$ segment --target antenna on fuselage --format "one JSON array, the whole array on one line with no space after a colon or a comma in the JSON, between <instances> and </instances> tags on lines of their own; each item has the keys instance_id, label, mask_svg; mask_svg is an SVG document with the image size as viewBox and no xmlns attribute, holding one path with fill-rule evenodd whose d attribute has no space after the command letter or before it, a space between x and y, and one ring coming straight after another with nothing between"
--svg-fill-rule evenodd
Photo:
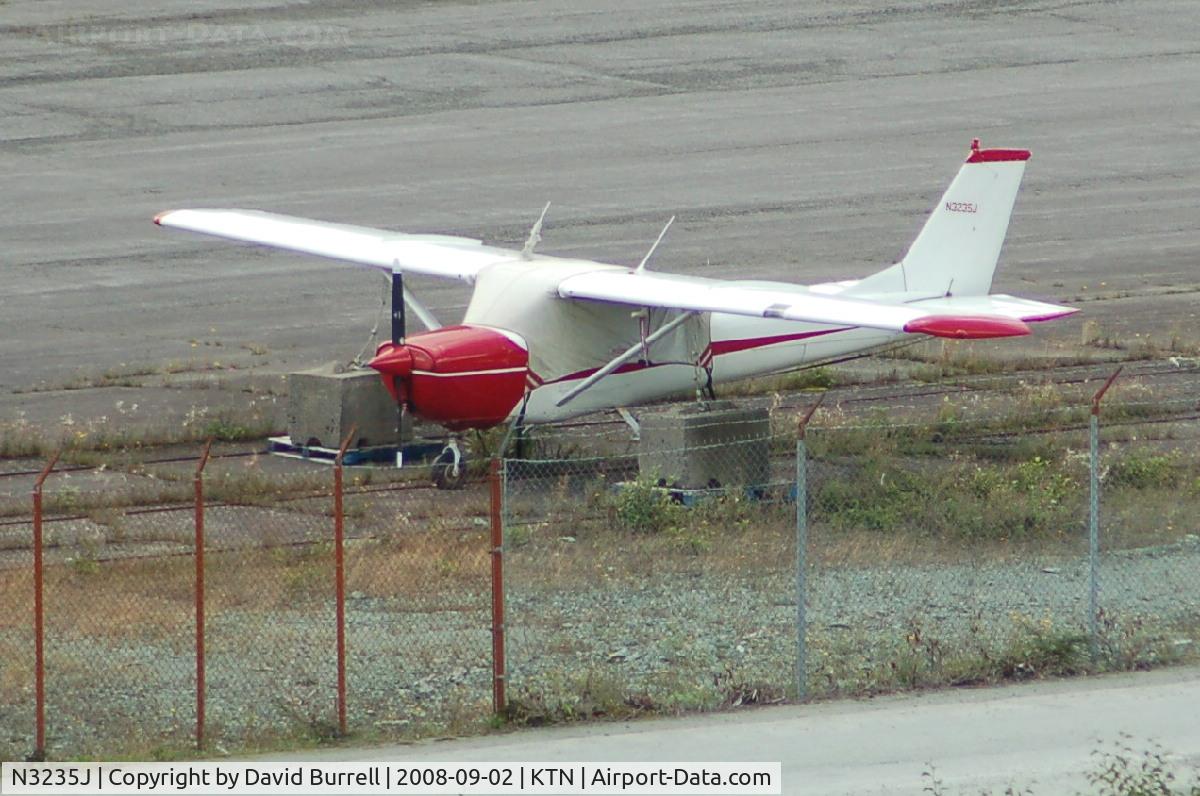
<instances>
[{"instance_id":1,"label":"antenna on fuselage","mask_svg":"<svg viewBox=\"0 0 1200 796\"><path fill-rule=\"evenodd\" d=\"M534 247L542 240L541 235L541 231L544 219L552 202L547 202L538 219L533 226L531 230L521 253L522 257L527 260L532 259Z\"/></svg>"},{"instance_id":2,"label":"antenna on fuselage","mask_svg":"<svg viewBox=\"0 0 1200 796\"><path fill-rule=\"evenodd\" d=\"M672 216L668 221L647 253L643 258L635 270L635 274L643 272L647 263L676 217Z\"/></svg>"}]
</instances>

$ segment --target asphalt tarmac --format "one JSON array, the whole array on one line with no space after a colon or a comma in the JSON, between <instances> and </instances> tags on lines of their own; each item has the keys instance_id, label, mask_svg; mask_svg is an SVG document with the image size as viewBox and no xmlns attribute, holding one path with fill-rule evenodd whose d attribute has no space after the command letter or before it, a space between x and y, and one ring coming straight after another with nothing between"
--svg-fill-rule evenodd
<instances>
[{"instance_id":1,"label":"asphalt tarmac","mask_svg":"<svg viewBox=\"0 0 1200 796\"><path fill-rule=\"evenodd\" d=\"M678 719L548 728L481 738L438 741L413 745L314 751L290 754L287 759L317 761L396 761L408 764L479 761L503 764L540 761L549 764L580 762L762 761L782 763L782 793L794 796L865 796L869 794L1078 794L1113 792L1088 780L1118 748L1129 772L1138 771L1147 754L1162 754L1162 767L1176 777L1181 794L1200 773L1200 670L1188 668L973 690L965 689L744 711Z\"/></svg>"},{"instance_id":2,"label":"asphalt tarmac","mask_svg":"<svg viewBox=\"0 0 1200 796\"><path fill-rule=\"evenodd\" d=\"M150 222L157 210L192 206L253 207L412 231L451 232L519 247L543 203L551 201L542 251L636 263L669 215L679 216L651 267L714 276L812 281L865 275L900 258L966 153L971 139L1034 150L996 282L997 290L1050 299L1108 298L1084 308L1117 332L1139 319L1164 334L1196 333L1198 166L1194 141L1200 115L1200 5L1190 2L713 3L342 2L167 0L151 11L129 1L7 1L0 4L0 409L45 417L87 405L100 412L111 397L57 391L99 373L239 367L238 373L273 374L352 357L366 341L381 304L382 278L368 271L161 230ZM468 296L462 286L421 282L417 291L444 321L458 320ZM1044 341L1077 339L1077 319L1040 332Z\"/></svg>"}]
</instances>

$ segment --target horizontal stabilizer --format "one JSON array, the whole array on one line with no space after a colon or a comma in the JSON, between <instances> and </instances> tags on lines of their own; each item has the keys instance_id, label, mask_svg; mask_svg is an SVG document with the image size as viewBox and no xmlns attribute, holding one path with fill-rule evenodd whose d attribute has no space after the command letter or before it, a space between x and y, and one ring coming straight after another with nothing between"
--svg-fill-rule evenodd
<instances>
[{"instance_id":1,"label":"horizontal stabilizer","mask_svg":"<svg viewBox=\"0 0 1200 796\"><path fill-rule=\"evenodd\" d=\"M916 302L910 306L919 307L934 313L957 314L977 316L992 316L1018 320L1028 323L1048 321L1071 315L1078 311L1076 308L1025 299L1003 294L995 294L983 296L957 296L932 299Z\"/></svg>"}]
</instances>

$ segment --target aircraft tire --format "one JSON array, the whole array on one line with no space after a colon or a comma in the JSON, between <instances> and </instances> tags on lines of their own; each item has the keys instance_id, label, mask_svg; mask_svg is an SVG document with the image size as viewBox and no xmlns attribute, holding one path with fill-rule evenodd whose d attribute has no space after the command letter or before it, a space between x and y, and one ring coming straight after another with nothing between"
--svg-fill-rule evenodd
<instances>
[{"instance_id":1,"label":"aircraft tire","mask_svg":"<svg viewBox=\"0 0 1200 796\"><path fill-rule=\"evenodd\" d=\"M454 453L449 450L444 450L435 460L432 466L432 480L437 488L443 490L453 490L460 489L465 485L467 478L467 461L465 456L460 456L459 462L458 473L454 474Z\"/></svg>"}]
</instances>

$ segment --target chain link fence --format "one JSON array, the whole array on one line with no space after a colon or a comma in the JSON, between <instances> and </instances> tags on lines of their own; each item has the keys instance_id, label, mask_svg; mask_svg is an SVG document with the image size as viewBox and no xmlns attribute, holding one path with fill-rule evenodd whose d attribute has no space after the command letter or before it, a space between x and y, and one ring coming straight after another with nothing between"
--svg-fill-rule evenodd
<instances>
[{"instance_id":1,"label":"chain link fence","mask_svg":"<svg viewBox=\"0 0 1200 796\"><path fill-rule=\"evenodd\" d=\"M54 756L173 755L201 740L212 751L319 742L349 732L378 739L481 731L499 709L508 721L527 724L723 707L1100 670L1145 668L1195 656L1200 650L1200 459L1194 446L1199 421L1188 412L1119 401L1090 429L1087 401L1045 400L1040 387L1009 408L965 399L890 413L826 408L798 435L798 413L785 408L722 424L688 416L643 426L641 442L586 437L525 440L525 456L496 463L493 482L480 470L460 491L433 490L421 474L347 467L342 492L340 547L333 472L315 467L298 474L276 472L259 459L216 459L201 476L205 556L197 560L192 459L136 488L102 470L50 474L43 497L45 740L39 745L32 523L8 502L0 528L0 751L9 760L42 750ZM198 635L196 584L202 562L204 622Z\"/></svg>"},{"instance_id":2,"label":"chain link fence","mask_svg":"<svg viewBox=\"0 0 1200 796\"><path fill-rule=\"evenodd\" d=\"M489 494L482 473L460 491L382 488L348 491L346 501L347 546L346 551L347 631L350 727L382 736L460 733L477 729L492 713L491 581L489 555Z\"/></svg>"},{"instance_id":3,"label":"chain link fence","mask_svg":"<svg viewBox=\"0 0 1200 796\"><path fill-rule=\"evenodd\" d=\"M1195 444L1200 425L1194 420L1163 429L1141 424L1102 424L1098 438L1099 514L1097 577L1096 651L1102 663L1122 669L1151 667L1193 655L1200 649L1200 453Z\"/></svg>"},{"instance_id":4,"label":"chain link fence","mask_svg":"<svg viewBox=\"0 0 1200 796\"><path fill-rule=\"evenodd\" d=\"M943 425L902 427L870 426L814 429L808 436L809 523L808 574L808 685L813 694L857 693L932 685L965 684L1086 669L1087 600L1089 577L1087 527L1088 481L1085 434L1067 433L1048 438L979 436Z\"/></svg>"},{"instance_id":5,"label":"chain link fence","mask_svg":"<svg viewBox=\"0 0 1200 796\"><path fill-rule=\"evenodd\" d=\"M643 451L641 468L637 456L506 461L504 484L505 559L508 639L509 711L515 719L533 723L646 710L707 709L744 703L781 701L796 695L791 687L796 645L794 561L795 527L792 439L759 435L681 449ZM714 472L731 476L719 484Z\"/></svg>"},{"instance_id":6,"label":"chain link fence","mask_svg":"<svg viewBox=\"0 0 1200 796\"><path fill-rule=\"evenodd\" d=\"M214 752L326 741L351 729L363 736L395 737L479 728L492 713L488 487L479 474L460 491L445 494L421 484L391 482L368 469L352 471L343 490L345 703L340 705L333 475L328 470L290 475L217 462L203 480L204 580L196 570L196 504L134 508L146 495L77 487L84 477L47 479L42 522L45 703L44 746L33 738L37 723L32 523L11 519L0 525L0 753L12 760L44 750L56 756L175 756L199 739ZM197 633L197 584L203 582L203 635Z\"/></svg>"}]
</instances>

